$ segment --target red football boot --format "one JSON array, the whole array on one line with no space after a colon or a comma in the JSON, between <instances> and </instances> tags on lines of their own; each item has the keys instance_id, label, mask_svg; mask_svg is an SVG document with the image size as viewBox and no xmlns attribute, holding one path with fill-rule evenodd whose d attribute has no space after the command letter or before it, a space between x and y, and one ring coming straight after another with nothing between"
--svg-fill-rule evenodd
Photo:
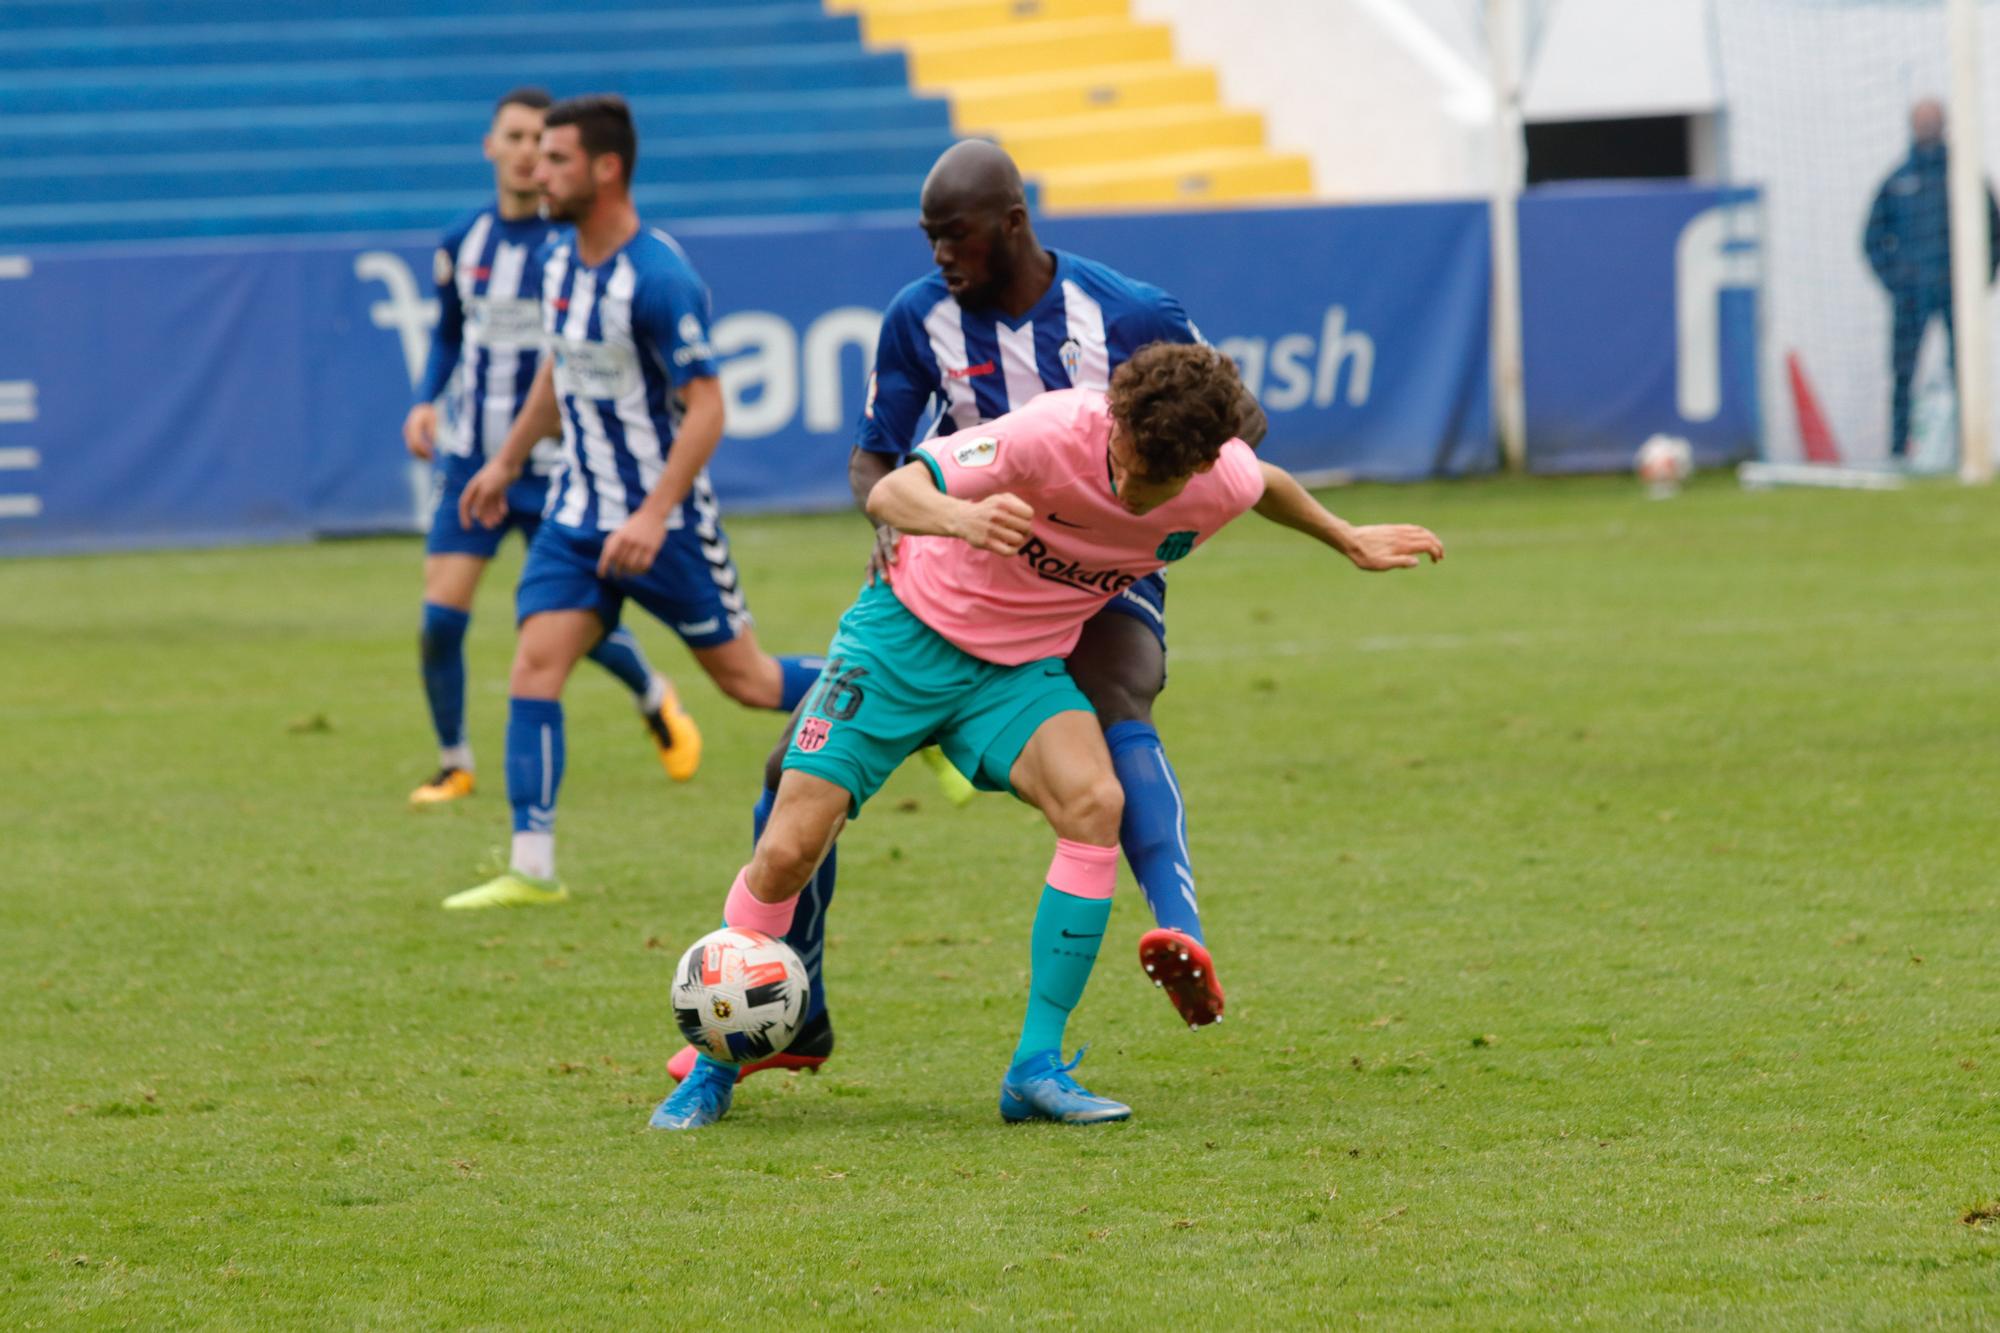
<instances>
[{"instance_id":1,"label":"red football boot","mask_svg":"<svg viewBox=\"0 0 2000 1333\"><path fill-rule=\"evenodd\" d=\"M834 1044L830 1016L824 1012L817 1018L808 1021L786 1050L761 1060L741 1065L738 1070L737 1083L757 1072L768 1069L801 1069L814 1072L831 1056ZM685 1079L694 1066L699 1054L695 1047L687 1044L668 1061L667 1072L677 1083Z\"/></svg>"},{"instance_id":2,"label":"red football boot","mask_svg":"<svg viewBox=\"0 0 2000 1333\"><path fill-rule=\"evenodd\" d=\"M1225 998L1209 954L1203 945L1185 932L1158 926L1146 932L1139 941L1139 958L1152 983L1162 988L1182 1019L1193 1029L1222 1020Z\"/></svg>"}]
</instances>

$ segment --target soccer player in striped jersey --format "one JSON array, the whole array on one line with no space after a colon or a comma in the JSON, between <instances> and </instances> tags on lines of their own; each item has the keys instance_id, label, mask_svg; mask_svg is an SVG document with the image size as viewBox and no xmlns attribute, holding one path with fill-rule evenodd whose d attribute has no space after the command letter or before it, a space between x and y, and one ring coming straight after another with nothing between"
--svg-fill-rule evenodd
<instances>
[{"instance_id":1,"label":"soccer player in striped jersey","mask_svg":"<svg viewBox=\"0 0 2000 1333\"><path fill-rule=\"evenodd\" d=\"M1003 150L983 140L966 140L943 153L923 185L919 211L937 268L899 291L884 316L849 480L862 508L876 483L909 459L928 416L931 436L949 435L998 418L1048 391L1074 387L1105 391L1115 370L1146 344L1203 341L1181 304L1170 294L1082 256L1044 248L1035 237L1018 168ZM1181 791L1151 718L1151 705L1165 684L1165 578L1157 573L1137 581L1088 620L1066 665L1096 710L1126 796L1119 841L1158 925L1140 941L1141 962L1191 1027L1211 1023L1222 1015L1224 996L1203 940ZM806 888L788 938L814 979L807 1024L788 1051L746 1068L816 1068L833 1049L821 972L826 914L835 886L837 855L832 851ZM753 823L760 836L776 797L784 742L770 757ZM1255 446L1266 432L1265 416L1247 390L1240 389L1238 436ZM870 576L892 576L898 533L879 523ZM678 1079L694 1067L696 1053L690 1045L673 1056L668 1069Z\"/></svg>"},{"instance_id":2,"label":"soccer player in striped jersey","mask_svg":"<svg viewBox=\"0 0 2000 1333\"><path fill-rule=\"evenodd\" d=\"M495 169L496 198L449 229L433 264L440 311L422 384L402 427L406 446L416 458L434 462L431 523L426 544L420 653L423 683L439 747L439 770L409 798L417 808L455 800L475 790L474 763L464 724L466 676L463 645L478 584L508 530L517 530L530 542L539 524L559 446L554 438L535 443L526 472L508 491L506 517L494 528L461 523L457 502L466 482L485 462L488 445L502 441L522 405L540 362L539 271L529 259L557 229L540 215L540 197L533 178L549 94L537 88L518 88L500 98L483 145ZM630 631L615 627L588 654L631 688L669 774L684 781L699 762L699 734L681 711L668 681L651 668ZM442 423L436 404L447 403Z\"/></svg>"},{"instance_id":3,"label":"soccer player in striped jersey","mask_svg":"<svg viewBox=\"0 0 2000 1333\"><path fill-rule=\"evenodd\" d=\"M791 711L818 677L819 658L773 657L758 646L705 467L724 431L723 399L709 342L710 296L677 244L662 231L643 229L628 192L638 146L629 108L616 96L589 96L558 103L546 114L535 178L549 218L571 224L539 251L542 328L550 349L501 448L467 483L458 503L462 522L496 526L537 439L560 432L563 453L517 589L518 643L510 680L507 770L514 834L508 872L444 901L454 909L550 903L569 896L555 877L553 822L565 755L561 692L573 666L615 626L628 597L675 631L724 693L749 706Z\"/></svg>"}]
</instances>

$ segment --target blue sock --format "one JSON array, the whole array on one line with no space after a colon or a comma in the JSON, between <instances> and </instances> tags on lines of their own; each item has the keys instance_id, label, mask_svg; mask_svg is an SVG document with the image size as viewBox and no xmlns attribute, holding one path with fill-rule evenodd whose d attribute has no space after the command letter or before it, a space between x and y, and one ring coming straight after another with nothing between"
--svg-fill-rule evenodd
<instances>
[{"instance_id":1,"label":"blue sock","mask_svg":"<svg viewBox=\"0 0 2000 1333\"><path fill-rule=\"evenodd\" d=\"M1031 932L1031 991L1019 1041L1013 1057L1014 1064L1037 1052L1061 1049L1068 1017L1081 998L1092 971L1109 920L1112 900L1077 897L1045 884Z\"/></svg>"},{"instance_id":2,"label":"blue sock","mask_svg":"<svg viewBox=\"0 0 2000 1333\"><path fill-rule=\"evenodd\" d=\"M470 618L469 612L426 602L423 606L420 653L423 683L440 748L449 749L464 743L465 671L463 645Z\"/></svg>"},{"instance_id":3,"label":"blue sock","mask_svg":"<svg viewBox=\"0 0 2000 1333\"><path fill-rule=\"evenodd\" d=\"M552 833L556 802L566 756L562 707L559 701L512 697L506 736L506 774L515 833Z\"/></svg>"},{"instance_id":4,"label":"blue sock","mask_svg":"<svg viewBox=\"0 0 2000 1333\"><path fill-rule=\"evenodd\" d=\"M643 701L648 690L653 671L636 638L628 629L620 625L603 637L588 654L589 658L613 674Z\"/></svg>"},{"instance_id":5,"label":"blue sock","mask_svg":"<svg viewBox=\"0 0 2000 1333\"><path fill-rule=\"evenodd\" d=\"M804 1018L809 1021L823 1014L826 1008L823 974L825 919L835 889L837 843L800 894L791 929L784 939L799 955L806 967L810 984L809 999ZM767 787L762 792L753 810L753 841L761 836L775 802L776 792Z\"/></svg>"},{"instance_id":6,"label":"blue sock","mask_svg":"<svg viewBox=\"0 0 2000 1333\"><path fill-rule=\"evenodd\" d=\"M777 710L788 713L794 710L814 686L825 663L824 657L791 655L777 657L782 673L782 698Z\"/></svg>"},{"instance_id":7,"label":"blue sock","mask_svg":"<svg viewBox=\"0 0 2000 1333\"><path fill-rule=\"evenodd\" d=\"M1128 721L1115 724L1105 733L1125 799L1119 843L1158 925L1183 931L1199 942L1203 941L1194 878L1188 852L1184 805L1178 783L1155 728L1146 722Z\"/></svg>"}]
</instances>

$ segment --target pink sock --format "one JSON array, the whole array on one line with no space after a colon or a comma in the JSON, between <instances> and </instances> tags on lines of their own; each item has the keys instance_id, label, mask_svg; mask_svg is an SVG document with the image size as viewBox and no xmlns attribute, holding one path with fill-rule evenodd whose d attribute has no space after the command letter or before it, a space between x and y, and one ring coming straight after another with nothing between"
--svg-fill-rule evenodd
<instances>
[{"instance_id":1,"label":"pink sock","mask_svg":"<svg viewBox=\"0 0 2000 1333\"><path fill-rule=\"evenodd\" d=\"M791 927L799 897L798 893L778 902L765 902L756 898L747 886L747 865L737 876L730 890L725 904L724 919L728 926L757 930L776 938L782 938Z\"/></svg>"},{"instance_id":2,"label":"pink sock","mask_svg":"<svg viewBox=\"0 0 2000 1333\"><path fill-rule=\"evenodd\" d=\"M1048 872L1047 885L1063 893L1083 899L1110 899L1115 892L1118 846L1101 847L1060 838Z\"/></svg>"}]
</instances>

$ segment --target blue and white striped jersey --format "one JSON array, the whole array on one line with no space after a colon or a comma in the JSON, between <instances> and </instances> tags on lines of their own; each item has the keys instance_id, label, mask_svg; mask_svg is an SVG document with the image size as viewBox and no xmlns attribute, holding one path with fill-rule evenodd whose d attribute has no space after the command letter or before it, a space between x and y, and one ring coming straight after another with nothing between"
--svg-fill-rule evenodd
<instances>
[{"instance_id":1,"label":"blue and white striped jersey","mask_svg":"<svg viewBox=\"0 0 2000 1333\"><path fill-rule=\"evenodd\" d=\"M596 268L581 264L572 231L560 232L541 253L543 325L555 363L555 386L563 418L563 451L545 517L565 527L612 532L639 508L659 479L683 411L681 388L690 380L718 375L709 342L710 296L682 250L665 232L642 229L628 244ZM712 524L712 495L705 468L667 527Z\"/></svg>"},{"instance_id":2,"label":"blue and white striped jersey","mask_svg":"<svg viewBox=\"0 0 2000 1333\"><path fill-rule=\"evenodd\" d=\"M1201 337L1174 296L1088 259L1051 249L1057 267L1048 293L1017 321L996 310L966 310L953 299L936 270L903 288L884 314L858 440L862 449L901 456L911 450L928 411L936 410L930 434L941 435L998 418L1046 391L1071 387L1107 390L1111 372L1139 349L1154 342L1200 343Z\"/></svg>"},{"instance_id":3,"label":"blue and white striped jersey","mask_svg":"<svg viewBox=\"0 0 2000 1333\"><path fill-rule=\"evenodd\" d=\"M446 232L434 259L434 275L441 307L428 362L418 393L421 403L446 395L438 436L439 452L474 469L503 442L533 383L541 351L540 273L532 257L559 229L539 216L510 221L501 217L496 203L484 206ZM552 438L536 444L527 471L544 476L555 468L561 448Z\"/></svg>"}]
</instances>

